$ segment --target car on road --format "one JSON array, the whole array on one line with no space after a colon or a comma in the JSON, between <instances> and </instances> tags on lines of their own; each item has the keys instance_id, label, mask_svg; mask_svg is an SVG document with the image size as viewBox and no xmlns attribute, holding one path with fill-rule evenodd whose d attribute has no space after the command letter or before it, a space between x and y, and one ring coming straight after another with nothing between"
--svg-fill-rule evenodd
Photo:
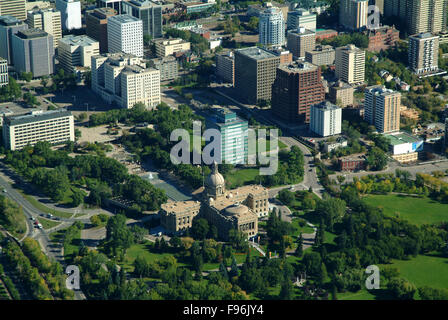
<instances>
[{"instance_id":1,"label":"car on road","mask_svg":"<svg viewBox=\"0 0 448 320\"><path fill-rule=\"evenodd\" d=\"M30 220L34 221L37 220L33 217L31 217Z\"/></svg>"},{"instance_id":2,"label":"car on road","mask_svg":"<svg viewBox=\"0 0 448 320\"><path fill-rule=\"evenodd\" d=\"M3 191L5 193L8 191L4 188Z\"/></svg>"},{"instance_id":3,"label":"car on road","mask_svg":"<svg viewBox=\"0 0 448 320\"><path fill-rule=\"evenodd\" d=\"M52 218L54 216L50 213L48 213L47 216L48 218Z\"/></svg>"},{"instance_id":4,"label":"car on road","mask_svg":"<svg viewBox=\"0 0 448 320\"><path fill-rule=\"evenodd\" d=\"M42 223L41 225L40 223L36 226L40 229L43 229Z\"/></svg>"}]
</instances>

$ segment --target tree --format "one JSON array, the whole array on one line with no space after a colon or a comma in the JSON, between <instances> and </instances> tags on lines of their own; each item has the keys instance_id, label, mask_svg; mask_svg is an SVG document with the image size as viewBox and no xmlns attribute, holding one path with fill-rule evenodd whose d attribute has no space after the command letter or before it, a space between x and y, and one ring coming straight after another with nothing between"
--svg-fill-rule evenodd
<instances>
[{"instance_id":1,"label":"tree","mask_svg":"<svg viewBox=\"0 0 448 320\"><path fill-rule=\"evenodd\" d=\"M132 233L126 224L126 217L121 214L113 216L108 220L106 228L106 240L108 244L113 249L115 254L117 249L121 248L124 252L132 245L134 241L134 237Z\"/></svg>"},{"instance_id":2,"label":"tree","mask_svg":"<svg viewBox=\"0 0 448 320\"><path fill-rule=\"evenodd\" d=\"M294 193L286 189L284 189L280 191L278 195L278 199L284 204L288 206L290 206L293 202L295 199Z\"/></svg>"},{"instance_id":3,"label":"tree","mask_svg":"<svg viewBox=\"0 0 448 320\"><path fill-rule=\"evenodd\" d=\"M31 72L21 72L19 78L22 80L26 80L24 81L29 82L31 81L33 77L33 73Z\"/></svg>"},{"instance_id":4,"label":"tree","mask_svg":"<svg viewBox=\"0 0 448 320\"><path fill-rule=\"evenodd\" d=\"M391 294L395 299L406 300L412 300L414 297L416 290L417 290L415 286L411 283L405 279L401 278L394 278L389 281L387 285L387 288Z\"/></svg>"},{"instance_id":5,"label":"tree","mask_svg":"<svg viewBox=\"0 0 448 320\"><path fill-rule=\"evenodd\" d=\"M367 156L367 163L370 168L376 171L378 171L382 170L386 167L387 163L387 155L380 149L376 147L372 147L368 153Z\"/></svg>"},{"instance_id":6,"label":"tree","mask_svg":"<svg viewBox=\"0 0 448 320\"><path fill-rule=\"evenodd\" d=\"M201 240L205 239L209 231L209 225L206 219L202 218L194 218L193 221L191 231L192 229L192 234L195 239L197 239Z\"/></svg>"},{"instance_id":7,"label":"tree","mask_svg":"<svg viewBox=\"0 0 448 320\"><path fill-rule=\"evenodd\" d=\"M297 249L296 247L295 255L300 258L301 257L303 256L303 240L302 233L300 233L297 244Z\"/></svg>"},{"instance_id":8,"label":"tree","mask_svg":"<svg viewBox=\"0 0 448 320\"><path fill-rule=\"evenodd\" d=\"M181 247L182 243L181 239L177 236L173 236L173 238L172 236L169 242L172 247L177 248Z\"/></svg>"},{"instance_id":9,"label":"tree","mask_svg":"<svg viewBox=\"0 0 448 320\"><path fill-rule=\"evenodd\" d=\"M247 25L250 30L255 32L258 31L259 19L258 17L252 16L249 20L249 21Z\"/></svg>"}]
</instances>

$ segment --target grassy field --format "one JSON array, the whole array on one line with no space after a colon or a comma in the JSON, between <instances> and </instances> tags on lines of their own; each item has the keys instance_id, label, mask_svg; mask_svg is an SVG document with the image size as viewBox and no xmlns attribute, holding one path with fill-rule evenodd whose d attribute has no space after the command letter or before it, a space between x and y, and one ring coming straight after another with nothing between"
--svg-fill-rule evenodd
<instances>
[{"instance_id":1,"label":"grassy field","mask_svg":"<svg viewBox=\"0 0 448 320\"><path fill-rule=\"evenodd\" d=\"M237 185L243 185L247 183L253 182L255 178L259 175L259 169L253 168L248 168L250 169L245 169L235 170L227 174L225 178L227 183L229 183L229 188L231 189L235 187Z\"/></svg>"},{"instance_id":2,"label":"grassy field","mask_svg":"<svg viewBox=\"0 0 448 320\"><path fill-rule=\"evenodd\" d=\"M412 283L418 288L423 286L427 286L440 289L444 288L448 288L448 259L443 257L427 255L420 255L410 260L394 260L393 263L386 265L379 265L380 270L386 266L389 267L394 267L398 269L400 273L400 277L406 279ZM368 292L365 288L356 293L348 292L338 294L338 299L343 300L363 300L382 299L382 294L374 295L374 291ZM415 298L419 299L418 293L416 293ZM380 284L381 289L385 287L383 284Z\"/></svg>"},{"instance_id":3,"label":"grassy field","mask_svg":"<svg viewBox=\"0 0 448 320\"><path fill-rule=\"evenodd\" d=\"M79 230L75 236L72 242L64 247L64 259L70 261L72 257L73 253L78 252L81 244L81 230ZM66 229L62 229L57 231L50 234L49 233L50 240L54 243L61 243L63 240Z\"/></svg>"},{"instance_id":4,"label":"grassy field","mask_svg":"<svg viewBox=\"0 0 448 320\"><path fill-rule=\"evenodd\" d=\"M72 216L72 213L60 211L53 209L50 208L46 206L37 200L32 196L26 194L21 190L16 190L21 193L24 198L33 205L37 209L46 213L50 213L54 215L59 217L68 218Z\"/></svg>"},{"instance_id":5,"label":"grassy field","mask_svg":"<svg viewBox=\"0 0 448 320\"><path fill-rule=\"evenodd\" d=\"M444 221L448 221L448 205L437 202L425 197L425 198L410 197L397 195L368 195L364 200L369 204L382 208L384 213L389 216L395 216L414 224L419 225L428 224L432 224Z\"/></svg>"},{"instance_id":6,"label":"grassy field","mask_svg":"<svg viewBox=\"0 0 448 320\"><path fill-rule=\"evenodd\" d=\"M49 229L57 226L61 224L61 222L59 222L42 218L40 218L38 219L44 229Z\"/></svg>"},{"instance_id":7,"label":"grassy field","mask_svg":"<svg viewBox=\"0 0 448 320\"><path fill-rule=\"evenodd\" d=\"M300 233L304 234L305 233L309 234L314 232L314 229L306 224L302 227L301 225L300 227L299 221L302 219L294 218L296 219L292 219L292 225L294 226L295 230L294 234L293 232L294 240L298 237Z\"/></svg>"}]
</instances>

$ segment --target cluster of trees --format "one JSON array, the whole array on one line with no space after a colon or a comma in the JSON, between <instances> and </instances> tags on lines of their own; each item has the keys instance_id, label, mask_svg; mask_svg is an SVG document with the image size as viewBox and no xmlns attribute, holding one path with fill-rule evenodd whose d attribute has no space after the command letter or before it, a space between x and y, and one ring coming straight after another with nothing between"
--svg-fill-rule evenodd
<instances>
[{"instance_id":1,"label":"cluster of trees","mask_svg":"<svg viewBox=\"0 0 448 320\"><path fill-rule=\"evenodd\" d=\"M20 207L14 202L2 195L0 195L0 225L10 232L16 236L26 233L26 226L25 217L22 208Z\"/></svg>"},{"instance_id":2,"label":"cluster of trees","mask_svg":"<svg viewBox=\"0 0 448 320\"><path fill-rule=\"evenodd\" d=\"M281 213L277 211L277 208L276 208L270 212L268 220L266 225L266 229L268 240L268 250L272 252L277 251L283 258L286 254L286 248L292 247L293 241L291 235L293 233L294 229L291 223L281 220Z\"/></svg>"},{"instance_id":3,"label":"cluster of trees","mask_svg":"<svg viewBox=\"0 0 448 320\"><path fill-rule=\"evenodd\" d=\"M52 150L49 142L38 142L34 147L28 146L19 151L8 151L5 158L5 162L11 165L22 175L55 201L62 201L70 196L72 206L77 206L84 201L85 192L78 187L84 187L92 192L87 199L89 203L101 205L104 199L112 195L117 196L125 196L129 199L135 201L135 210L155 210L159 208L160 204L166 202L166 195L163 191L154 187L148 182L137 176L128 174L126 167L114 159L102 156L86 155L79 155L71 158L66 150Z\"/></svg>"},{"instance_id":4,"label":"cluster of trees","mask_svg":"<svg viewBox=\"0 0 448 320\"><path fill-rule=\"evenodd\" d=\"M368 36L364 34L360 33L348 33L346 34L341 35L328 39L324 39L320 42L324 45L330 45L334 47L338 47L345 46L349 44L354 44L356 47L364 49L368 47L369 43Z\"/></svg>"},{"instance_id":5,"label":"cluster of trees","mask_svg":"<svg viewBox=\"0 0 448 320\"><path fill-rule=\"evenodd\" d=\"M0 262L0 278L5 285L7 289L7 290L11 296L12 299L17 300L21 300L21 297L19 292L10 277L9 277L4 273L4 269L2 264ZM0 301L3 294L0 289Z\"/></svg>"},{"instance_id":6,"label":"cluster of trees","mask_svg":"<svg viewBox=\"0 0 448 320\"><path fill-rule=\"evenodd\" d=\"M41 80L42 90L43 93L46 94L49 92L55 92L58 90L62 91L72 87L76 86L76 75L73 73L68 73L67 75L63 69L59 69L59 71L55 74L51 75L50 79L48 76L43 76ZM51 78L51 83L50 87L49 84Z\"/></svg>"},{"instance_id":7,"label":"cluster of trees","mask_svg":"<svg viewBox=\"0 0 448 320\"><path fill-rule=\"evenodd\" d=\"M16 100L21 98L22 96L21 87L13 77L9 77L9 81L8 85L1 87L0 88L0 102L7 102Z\"/></svg>"},{"instance_id":8,"label":"cluster of trees","mask_svg":"<svg viewBox=\"0 0 448 320\"><path fill-rule=\"evenodd\" d=\"M166 30L166 35L170 37L177 38L182 38L182 39L191 43L191 48L194 53L199 54L208 50L209 49L209 45L207 39L206 39L199 34L185 30L181 30L173 28L170 28Z\"/></svg>"}]
</instances>

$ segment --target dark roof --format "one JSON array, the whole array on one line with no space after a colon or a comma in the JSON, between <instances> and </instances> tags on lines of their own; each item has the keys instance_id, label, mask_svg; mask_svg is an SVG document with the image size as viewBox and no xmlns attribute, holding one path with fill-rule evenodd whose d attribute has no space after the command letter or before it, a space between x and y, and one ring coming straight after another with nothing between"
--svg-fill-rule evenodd
<instances>
[{"instance_id":1,"label":"dark roof","mask_svg":"<svg viewBox=\"0 0 448 320\"><path fill-rule=\"evenodd\" d=\"M71 112L64 109L59 109L61 110L54 110L41 113L33 114L21 115L5 117L4 122L10 125L18 125L36 122L38 121L42 121L49 120L72 115L72 113Z\"/></svg>"}]
</instances>

